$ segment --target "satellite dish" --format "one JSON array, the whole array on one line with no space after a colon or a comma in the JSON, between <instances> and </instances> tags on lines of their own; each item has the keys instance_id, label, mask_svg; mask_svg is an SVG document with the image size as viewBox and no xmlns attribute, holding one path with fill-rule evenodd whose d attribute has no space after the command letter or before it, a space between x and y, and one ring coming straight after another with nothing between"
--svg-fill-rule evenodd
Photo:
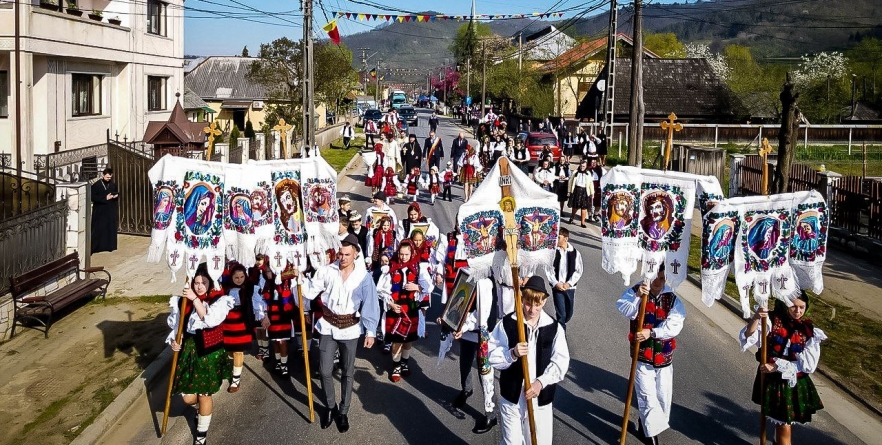
<instances>
[{"instance_id":1,"label":"satellite dish","mask_svg":"<svg viewBox=\"0 0 882 445\"><path fill-rule=\"evenodd\" d=\"M601 92L605 91L606 87L606 81L602 79L597 82L597 89Z\"/></svg>"}]
</instances>

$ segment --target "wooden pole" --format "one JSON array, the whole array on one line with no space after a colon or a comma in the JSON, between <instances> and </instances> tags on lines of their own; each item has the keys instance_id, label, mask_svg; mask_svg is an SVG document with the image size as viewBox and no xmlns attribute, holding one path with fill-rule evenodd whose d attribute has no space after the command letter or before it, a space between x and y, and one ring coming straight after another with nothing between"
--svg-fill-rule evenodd
<instances>
[{"instance_id":1,"label":"wooden pole","mask_svg":"<svg viewBox=\"0 0 882 445\"><path fill-rule=\"evenodd\" d=\"M769 177L767 156L773 150L767 138L763 138L761 148L759 152L762 163L762 183L761 188L764 196L769 194L769 188L768 175ZM766 391L765 384L765 374L760 371L760 405L761 409L760 418L760 445L766 445L767 428L765 408L764 403ZM767 344L767 327L765 320L761 320L761 365L766 363L768 359Z\"/></svg>"},{"instance_id":2,"label":"wooden pole","mask_svg":"<svg viewBox=\"0 0 882 445\"><path fill-rule=\"evenodd\" d=\"M305 367L305 378L307 390L309 411L310 423L314 423L315 418L310 365L309 358L308 343L306 331L305 318L303 304L302 286L298 282L297 286L298 302L301 331L301 337L303 345L303 356Z\"/></svg>"},{"instance_id":3,"label":"wooden pole","mask_svg":"<svg viewBox=\"0 0 882 445\"><path fill-rule=\"evenodd\" d=\"M761 158L762 166L762 179L761 190L763 195L769 195L769 178L768 163L767 159L768 155L772 152L772 148L767 138L763 138L761 147L759 153Z\"/></svg>"},{"instance_id":4,"label":"wooden pole","mask_svg":"<svg viewBox=\"0 0 882 445\"><path fill-rule=\"evenodd\" d=\"M634 338L632 348L632 360L628 385L623 416L619 445L625 445L627 438L627 432L630 415L630 411L634 388L637 368L640 343L636 338L636 332L634 332ZM640 294L640 306L638 311L636 328L638 332L643 329L643 325L645 320L645 316L648 294Z\"/></svg>"},{"instance_id":5,"label":"wooden pole","mask_svg":"<svg viewBox=\"0 0 882 445\"><path fill-rule=\"evenodd\" d=\"M521 343L526 342L526 336L524 326L524 319L522 302L518 280L519 274L517 260L517 248L506 248L507 254L511 265L512 281L514 291L518 330L518 341ZM528 412L531 440L531 445L538 445L533 405L531 400L527 400L526 404ZM520 358L524 380L524 392L529 391L531 388L528 357L524 356ZM502 157L497 161L500 168L500 179L510 176L508 158ZM503 198L511 197L511 181L505 181L500 184ZM506 226L504 230L517 230L517 226L513 227Z\"/></svg>"},{"instance_id":6,"label":"wooden pole","mask_svg":"<svg viewBox=\"0 0 882 445\"><path fill-rule=\"evenodd\" d=\"M164 436L166 431L174 380L179 352L181 351L174 351L171 363L170 375L169 376L167 393L164 408L163 418L161 428L161 436ZM180 345L182 341L182 337L186 318L187 304L187 299L183 296L181 296L182 302L177 326L177 330L175 338L175 342ZM185 285L185 286L189 284L189 277Z\"/></svg>"}]
</instances>

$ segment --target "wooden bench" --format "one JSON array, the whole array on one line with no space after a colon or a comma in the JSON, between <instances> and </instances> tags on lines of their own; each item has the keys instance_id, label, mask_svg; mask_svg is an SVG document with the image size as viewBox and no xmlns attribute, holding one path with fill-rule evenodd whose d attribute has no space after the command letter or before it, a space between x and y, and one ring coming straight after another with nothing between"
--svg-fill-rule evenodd
<instances>
[{"instance_id":1,"label":"wooden bench","mask_svg":"<svg viewBox=\"0 0 882 445\"><path fill-rule=\"evenodd\" d=\"M41 266L10 279L11 294L14 301L14 314L10 338L14 336L16 324L26 327L39 328L22 322L28 320L43 326L43 330L46 338L56 312L77 301L98 292L104 299L111 279L110 274L101 267L80 269L79 255L75 252L64 257ZM83 274L103 273L107 278L86 278Z\"/></svg>"}]
</instances>

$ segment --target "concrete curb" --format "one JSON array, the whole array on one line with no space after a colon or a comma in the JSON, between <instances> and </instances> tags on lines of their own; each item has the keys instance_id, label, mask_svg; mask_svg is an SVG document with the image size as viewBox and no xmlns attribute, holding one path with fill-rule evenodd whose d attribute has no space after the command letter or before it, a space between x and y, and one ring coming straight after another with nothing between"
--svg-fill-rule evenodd
<instances>
[{"instance_id":1,"label":"concrete curb","mask_svg":"<svg viewBox=\"0 0 882 445\"><path fill-rule=\"evenodd\" d=\"M97 442L132 405L137 398L147 393L147 388L151 387L158 377L166 375L173 355L171 348L167 347L155 360L116 397L114 401L97 416L91 425L85 429L72 441L70 445L89 445Z\"/></svg>"},{"instance_id":2,"label":"concrete curb","mask_svg":"<svg viewBox=\"0 0 882 445\"><path fill-rule=\"evenodd\" d=\"M839 375L831 370L826 369L824 365L819 365L816 371L820 374L834 386L876 416L882 419L882 411L839 381ZM740 301L724 293L719 302L733 313L739 317L743 317ZM689 273L687 276L688 281L695 285L701 290L701 283L699 274Z\"/></svg>"}]
</instances>

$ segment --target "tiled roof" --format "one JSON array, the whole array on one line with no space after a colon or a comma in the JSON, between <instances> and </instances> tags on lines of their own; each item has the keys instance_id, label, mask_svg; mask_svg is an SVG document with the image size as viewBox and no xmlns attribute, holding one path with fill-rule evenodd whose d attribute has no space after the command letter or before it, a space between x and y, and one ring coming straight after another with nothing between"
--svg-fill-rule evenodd
<instances>
[{"instance_id":1,"label":"tiled roof","mask_svg":"<svg viewBox=\"0 0 882 445\"><path fill-rule=\"evenodd\" d=\"M201 98L205 100L216 99L233 99L264 100L268 99L267 94L261 85L246 78L250 65L260 59L245 57L224 57L215 56L207 58L185 75L185 86L193 91Z\"/></svg>"},{"instance_id":2,"label":"tiled roof","mask_svg":"<svg viewBox=\"0 0 882 445\"><path fill-rule=\"evenodd\" d=\"M205 136L202 131L206 124L205 122L189 122L185 112L179 101L176 102L168 121L164 122L160 121L152 121L148 123L143 140L149 144L157 143L164 130L168 130L173 136L177 143L201 145L204 141Z\"/></svg>"},{"instance_id":3,"label":"tiled roof","mask_svg":"<svg viewBox=\"0 0 882 445\"><path fill-rule=\"evenodd\" d=\"M182 105L184 110L194 110L206 108L210 106L193 91L189 88L185 87L185 91L183 97Z\"/></svg>"},{"instance_id":4,"label":"tiled roof","mask_svg":"<svg viewBox=\"0 0 882 445\"><path fill-rule=\"evenodd\" d=\"M608 37L602 37L596 39L580 43L576 45L556 58L547 62L539 67L539 72L551 72L577 64L585 59L594 55L601 51L606 51ZM631 38L625 34L619 33L617 36L617 42L623 42L630 46L632 42ZM648 57L656 58L659 56L644 48L644 51Z\"/></svg>"},{"instance_id":5,"label":"tiled roof","mask_svg":"<svg viewBox=\"0 0 882 445\"><path fill-rule=\"evenodd\" d=\"M873 122L882 120L882 113L872 108L861 102L856 102L856 104L853 111L851 106L843 107L842 112L843 120L853 124L855 123L871 121Z\"/></svg>"}]
</instances>

